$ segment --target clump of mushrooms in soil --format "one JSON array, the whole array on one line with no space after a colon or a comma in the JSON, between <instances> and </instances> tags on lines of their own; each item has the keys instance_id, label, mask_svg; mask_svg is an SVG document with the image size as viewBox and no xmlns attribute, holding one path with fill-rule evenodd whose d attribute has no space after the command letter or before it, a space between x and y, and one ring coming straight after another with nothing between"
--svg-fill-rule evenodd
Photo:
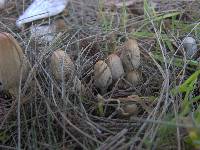
<instances>
[{"instance_id":1,"label":"clump of mushrooms in soil","mask_svg":"<svg viewBox=\"0 0 200 150\"><path fill-rule=\"evenodd\" d=\"M100 94L104 94L108 92L107 91L110 85L116 82L121 78L124 77L129 83L133 85L139 82L140 75L137 70L140 64L140 51L136 39L129 39L124 45L123 51L122 49L120 54L114 53L110 54L105 60L99 60L94 66L94 85L100 90ZM23 62L28 60L23 53L23 52L16 40L10 35L6 33L2 33L2 38L0 42L7 43L3 40L10 40L11 42L1 49L2 56L7 60L1 59L1 77L2 89L10 91L17 98L19 83L19 78L23 65L24 67L22 76L25 78L27 77L28 68L27 63ZM55 80L59 83L63 82L62 81L71 79L74 77L73 81L74 81L77 91L81 91L84 87L76 74L75 65L68 54L61 49L56 49L52 54L49 59L50 63L49 64L50 70ZM64 20L60 19L53 21L53 23L44 25L31 25L30 30L31 37L38 43L51 42L55 39L57 33L67 29ZM21 28L27 23L35 21L39 19L55 15L59 12L54 12L53 3L50 4L49 1L45 1L45 4L51 13L47 14L43 16L37 15L40 8L40 12L44 11L42 7L37 7L40 2L35 0L29 7L19 18L16 22L17 26ZM57 6L63 9L67 6L68 1L64 0L57 5ZM128 105L128 104L123 107L123 110L129 110L132 106L135 111L137 106L133 104ZM13 52L11 53L5 53L5 48L11 50L6 52ZM9 73L11 78L11 79L6 78ZM6 72L4 67L4 66L8 66ZM8 58L13 61L8 62ZM5 7L5 3L1 5ZM7 39L4 38L7 37Z\"/></svg>"},{"instance_id":2,"label":"clump of mushrooms in soil","mask_svg":"<svg viewBox=\"0 0 200 150\"><path fill-rule=\"evenodd\" d=\"M141 76L139 68L140 64L140 50L136 39L129 38L124 44L123 48L118 53L114 53L110 54L107 58L97 61L93 68L94 70L94 83L95 87L99 90L98 96L102 100L106 100L100 95L104 95L113 84L117 82L122 78L123 78L127 81L133 86L138 84L140 80ZM6 33L0 33L0 56L2 57L0 60L0 85L1 90L7 90L17 98L19 87L20 81L23 82L23 80L27 78L27 74L31 67L27 64L28 60L24 54L19 44L10 34ZM68 54L61 49L56 49L51 55L49 59L50 61L49 67L55 80L60 83L64 80L68 80L72 78L76 86L77 91L80 91L85 88L76 74L75 64L74 63ZM19 18L16 22L16 25L21 29L26 23L33 22L37 20L54 16L62 12L67 5L69 0L61 0L60 2L56 1L56 6L61 11L55 11L54 7L55 3L51 3L48 1L34 1L28 8ZM55 34L67 29L67 27L64 20L60 19L56 19L53 23L42 25L31 25L30 30L31 37L36 41L40 43L47 42L52 42L55 38L57 34ZM127 101L119 98L115 100L125 104L118 108L121 112L122 116L127 116L137 114L138 106L133 102L127 103ZM184 47L186 52L186 57L190 58L196 54L197 48L195 40L191 37L186 37L183 42ZM0 9L3 9L6 5L6 1L0 1ZM48 14L38 15L38 12L46 12L48 8ZM42 4L48 6L45 10L41 7L37 7Z\"/></svg>"},{"instance_id":3,"label":"clump of mushrooms in soil","mask_svg":"<svg viewBox=\"0 0 200 150\"><path fill-rule=\"evenodd\" d=\"M129 39L125 44L124 48L119 56L115 53L111 54L104 60L99 60L94 66L94 83L96 87L100 89L100 94L105 94L109 86L114 82L118 81L123 76L132 84L138 83L140 76L136 69L139 67L140 61L140 51L137 44L137 40ZM11 93L16 97L17 97L20 82L27 78L28 72L30 68L28 61L17 41L10 34L6 33L0 33L0 42L1 46L0 53L2 57L0 60L0 72L1 90L7 90ZM69 55L59 48L58 50L54 51L49 59L50 59L50 64L49 64L52 74L57 81L68 80L72 75L73 77L75 73L75 66ZM80 92L82 86L81 81L76 77L73 78L77 83L78 89ZM136 105L133 104L129 105L124 106L124 110L131 110L130 107L133 107L134 111L136 109Z\"/></svg>"},{"instance_id":4,"label":"clump of mushrooms in soil","mask_svg":"<svg viewBox=\"0 0 200 150\"><path fill-rule=\"evenodd\" d=\"M99 89L101 94L105 94L107 92L108 88L111 84L116 82L122 78L123 77L133 86L139 83L140 79L140 74L138 70L138 69L140 65L140 49L139 49L137 41L134 39L128 39L125 43L123 47L120 51L119 54L115 53L111 54L105 60L100 60L95 64L94 69L94 80L95 86ZM128 103L124 100L123 99L120 101L122 104L126 102L126 103L122 108L121 105L118 109L122 111L120 111L122 116L136 115L137 113L138 108L136 104L132 102ZM116 101L118 100L120 99L116 99ZM114 99L110 100L113 101Z\"/></svg>"}]
</instances>

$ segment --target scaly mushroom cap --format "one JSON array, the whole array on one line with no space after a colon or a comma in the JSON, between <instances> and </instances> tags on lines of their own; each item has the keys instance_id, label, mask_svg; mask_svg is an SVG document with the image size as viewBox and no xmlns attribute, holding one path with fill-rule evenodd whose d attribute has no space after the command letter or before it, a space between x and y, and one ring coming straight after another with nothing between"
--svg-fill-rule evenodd
<instances>
[{"instance_id":1,"label":"scaly mushroom cap","mask_svg":"<svg viewBox=\"0 0 200 150\"><path fill-rule=\"evenodd\" d=\"M123 49L120 57L124 67L124 69L127 73L127 71L131 71L138 68L140 64L140 52L137 41L133 39L129 39L125 44L125 45L124 49Z\"/></svg>"},{"instance_id":2,"label":"scaly mushroom cap","mask_svg":"<svg viewBox=\"0 0 200 150\"><path fill-rule=\"evenodd\" d=\"M95 86L100 89L101 89L102 92L105 92L110 84L112 83L112 75L110 70L108 66L104 61L101 60L97 62L94 67L94 74Z\"/></svg>"},{"instance_id":3,"label":"scaly mushroom cap","mask_svg":"<svg viewBox=\"0 0 200 150\"><path fill-rule=\"evenodd\" d=\"M106 61L106 62L109 67L110 68L113 80L118 80L124 73L124 71L121 60L116 54L113 54L109 55Z\"/></svg>"},{"instance_id":4,"label":"scaly mushroom cap","mask_svg":"<svg viewBox=\"0 0 200 150\"><path fill-rule=\"evenodd\" d=\"M68 55L69 54L67 54L62 50L56 50L53 54L50 59L50 64L51 70L55 78L55 79L60 80L65 79L69 79L72 74L74 73L75 69L75 67L72 61Z\"/></svg>"}]
</instances>

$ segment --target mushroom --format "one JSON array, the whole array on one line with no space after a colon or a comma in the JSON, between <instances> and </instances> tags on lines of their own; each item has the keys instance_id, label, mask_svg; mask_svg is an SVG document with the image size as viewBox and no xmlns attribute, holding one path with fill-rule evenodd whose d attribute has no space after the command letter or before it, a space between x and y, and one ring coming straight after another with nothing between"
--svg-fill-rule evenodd
<instances>
[{"instance_id":1,"label":"mushroom","mask_svg":"<svg viewBox=\"0 0 200 150\"><path fill-rule=\"evenodd\" d=\"M111 71L107 64L103 61L101 60L97 62L94 67L94 78L95 86L100 89L102 94L106 92L109 85L111 85L112 81L112 76Z\"/></svg>"},{"instance_id":2,"label":"mushroom","mask_svg":"<svg viewBox=\"0 0 200 150\"><path fill-rule=\"evenodd\" d=\"M183 46L186 52L186 57L188 58L192 58L197 52L197 47L196 40L192 37L186 37L183 41Z\"/></svg>"},{"instance_id":3,"label":"mushroom","mask_svg":"<svg viewBox=\"0 0 200 150\"><path fill-rule=\"evenodd\" d=\"M140 77L139 72L135 71L132 71L128 72L126 77L127 81L128 81L132 84L137 84L137 82L138 82Z\"/></svg>"},{"instance_id":4,"label":"mushroom","mask_svg":"<svg viewBox=\"0 0 200 150\"><path fill-rule=\"evenodd\" d=\"M3 90L7 90L12 91L12 94L16 94L16 93L18 90L20 79L24 79L25 76L27 75L28 67L27 63L24 61L27 61L26 57L25 57L21 48L16 40L8 33L0 33L0 79L1 89ZM21 74L22 76L23 78L21 78Z\"/></svg>"},{"instance_id":5,"label":"mushroom","mask_svg":"<svg viewBox=\"0 0 200 150\"><path fill-rule=\"evenodd\" d=\"M121 60L116 54L112 54L110 55L109 55L106 61L106 62L109 67L111 71L113 81L114 80L118 80L124 73L124 71Z\"/></svg>"},{"instance_id":6,"label":"mushroom","mask_svg":"<svg viewBox=\"0 0 200 150\"><path fill-rule=\"evenodd\" d=\"M121 56L120 57L122 61L124 68L124 69L126 72L131 71L138 68L140 64L140 52L137 41L133 39L129 39L125 44L125 46L121 53Z\"/></svg>"},{"instance_id":7,"label":"mushroom","mask_svg":"<svg viewBox=\"0 0 200 150\"><path fill-rule=\"evenodd\" d=\"M66 54L63 50L57 49L59 50L54 51L50 59L50 67L53 74L56 80L59 80L68 79L74 74L75 68L74 64L67 53Z\"/></svg>"}]
</instances>

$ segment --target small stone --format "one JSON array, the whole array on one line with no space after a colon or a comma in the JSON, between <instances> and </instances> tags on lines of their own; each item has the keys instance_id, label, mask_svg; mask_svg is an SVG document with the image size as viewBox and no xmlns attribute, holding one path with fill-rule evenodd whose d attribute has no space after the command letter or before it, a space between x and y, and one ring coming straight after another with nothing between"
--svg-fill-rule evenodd
<instances>
[{"instance_id":1,"label":"small stone","mask_svg":"<svg viewBox=\"0 0 200 150\"><path fill-rule=\"evenodd\" d=\"M188 58L192 58L197 52L197 47L196 40L192 37L186 37L183 41L183 46L185 50L186 54L187 59Z\"/></svg>"}]
</instances>

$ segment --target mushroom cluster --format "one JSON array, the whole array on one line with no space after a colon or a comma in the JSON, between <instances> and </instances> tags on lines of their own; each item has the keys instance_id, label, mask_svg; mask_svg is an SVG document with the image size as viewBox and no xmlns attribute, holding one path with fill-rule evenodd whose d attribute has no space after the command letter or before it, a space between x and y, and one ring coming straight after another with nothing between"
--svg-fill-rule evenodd
<instances>
[{"instance_id":1,"label":"mushroom cluster","mask_svg":"<svg viewBox=\"0 0 200 150\"><path fill-rule=\"evenodd\" d=\"M95 64L94 69L94 74L95 86L101 90L101 93L105 93L108 87L114 82L118 80L123 76L125 76L127 80L128 81L132 84L136 84L139 80L139 73L137 70L140 64L140 52L137 41L134 39L130 39L124 44L124 48L121 51L121 53L118 57L118 55L114 53L109 55L105 61L101 60L100 60Z\"/></svg>"},{"instance_id":2,"label":"mushroom cluster","mask_svg":"<svg viewBox=\"0 0 200 150\"><path fill-rule=\"evenodd\" d=\"M18 95L18 91L20 83L24 81L27 77L30 67L28 64L28 60L23 52L23 51L19 44L11 34L2 32L4 33L0 33L0 91L9 91L12 95L16 97ZM75 87L77 91L82 91L80 90L84 87L83 86L77 76L73 77L74 74L75 76L75 66L69 55L59 48L58 50L54 51L50 58L50 62L49 65L53 76L55 80L59 81L68 80L73 78L74 83L76 83Z\"/></svg>"}]
</instances>

